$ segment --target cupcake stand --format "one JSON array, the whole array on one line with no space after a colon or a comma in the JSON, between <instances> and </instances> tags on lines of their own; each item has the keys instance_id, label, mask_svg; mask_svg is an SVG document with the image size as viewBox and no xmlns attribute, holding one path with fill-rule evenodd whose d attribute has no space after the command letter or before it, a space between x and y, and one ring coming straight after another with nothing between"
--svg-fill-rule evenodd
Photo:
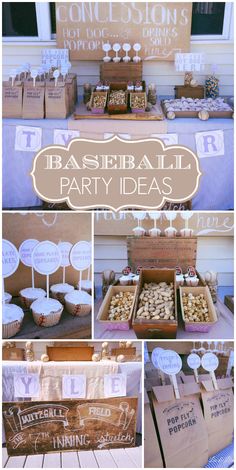
<instances>
[{"instance_id":1,"label":"cupcake stand","mask_svg":"<svg viewBox=\"0 0 236 470\"><path fill-rule=\"evenodd\" d=\"M7 262L9 258L9 249L15 254L15 258L14 270L6 270L4 276L12 275L17 269L20 260L26 267L31 268L32 276L31 287L24 287L13 299L11 303L6 303L3 307L3 321L4 325L3 338L28 338L32 339L55 338L89 338L91 334L91 316L92 302L91 289L87 289L91 286L90 269L87 280L82 280L82 272L91 266L91 243L82 240L74 245L68 242L60 242L58 245L50 241L39 242L34 239L27 239L22 242L19 248L19 253L15 246L6 240L5 243L3 264L4 270L8 266ZM81 289L76 290L74 285L66 283L66 269L71 266L79 273L79 281ZM35 287L35 271L46 278L46 289ZM50 275L61 270L61 283L50 285ZM8 330L12 324L12 316L19 314L18 327L13 331ZM84 281L86 281L86 290L82 290ZM12 313L9 318L8 311Z\"/></svg>"},{"instance_id":2,"label":"cupcake stand","mask_svg":"<svg viewBox=\"0 0 236 470\"><path fill-rule=\"evenodd\" d=\"M3 449L4 464L31 468L52 467L111 467L120 466L141 468L141 444L142 422L140 385L142 371L141 350L138 344L82 342L64 343L40 343L40 348L33 343L8 343L4 344L4 357L18 357L17 350L22 352L25 360L4 360L3 365L3 390L4 424L7 448ZM26 416L30 409L39 412L32 426L30 422L17 433L17 418L8 412L11 407L13 412L20 409L22 414ZM21 435L22 439L14 450L14 441ZM26 389L22 383L30 382L30 386ZM65 441L65 428L67 437ZM116 387L113 386L115 379Z\"/></svg>"}]
</instances>

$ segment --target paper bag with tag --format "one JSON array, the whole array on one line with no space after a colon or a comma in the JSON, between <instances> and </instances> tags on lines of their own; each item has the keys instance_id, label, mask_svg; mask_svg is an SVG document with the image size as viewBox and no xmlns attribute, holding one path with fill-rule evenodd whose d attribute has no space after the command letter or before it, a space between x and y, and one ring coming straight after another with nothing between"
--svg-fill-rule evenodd
<instances>
[{"instance_id":1,"label":"paper bag with tag","mask_svg":"<svg viewBox=\"0 0 236 470\"><path fill-rule=\"evenodd\" d=\"M12 85L10 81L3 82L2 99L2 118L22 118L22 110L23 88L23 84L19 81L15 81L12 87Z\"/></svg>"},{"instance_id":2,"label":"paper bag with tag","mask_svg":"<svg viewBox=\"0 0 236 470\"><path fill-rule=\"evenodd\" d=\"M175 398L174 390L172 385L153 387L153 403L166 467L173 468L195 468L202 467L208 462L208 438L206 426L199 399L200 395L200 388L198 384L192 383L180 384L178 387L180 395L179 399Z\"/></svg>"},{"instance_id":3,"label":"paper bag with tag","mask_svg":"<svg viewBox=\"0 0 236 470\"><path fill-rule=\"evenodd\" d=\"M209 457L213 455L231 443L233 436L234 414L234 404L232 386L232 381L229 377L224 379L218 379L217 383L219 390L215 390L211 380L204 380L201 382L202 388L201 394L203 406L203 410L207 428L209 445Z\"/></svg>"},{"instance_id":4,"label":"paper bag with tag","mask_svg":"<svg viewBox=\"0 0 236 470\"><path fill-rule=\"evenodd\" d=\"M25 119L43 119L45 112L45 86L44 82L36 81L35 86L33 80L29 80L24 82L23 106L23 110L22 117Z\"/></svg>"},{"instance_id":5,"label":"paper bag with tag","mask_svg":"<svg viewBox=\"0 0 236 470\"><path fill-rule=\"evenodd\" d=\"M69 104L69 99L65 81L57 81L56 87L54 82L50 82L46 83L45 100L45 118L65 119L69 115L70 111Z\"/></svg>"},{"instance_id":6,"label":"paper bag with tag","mask_svg":"<svg viewBox=\"0 0 236 470\"><path fill-rule=\"evenodd\" d=\"M152 414L148 397L146 390L144 393L144 464L145 468L163 468L163 463L159 444Z\"/></svg>"}]
</instances>

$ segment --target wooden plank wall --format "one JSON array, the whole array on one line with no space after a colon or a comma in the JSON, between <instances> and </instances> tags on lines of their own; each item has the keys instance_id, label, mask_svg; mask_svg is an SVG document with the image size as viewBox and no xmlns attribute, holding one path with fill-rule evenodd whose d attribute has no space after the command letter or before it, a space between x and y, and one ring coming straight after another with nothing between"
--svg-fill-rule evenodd
<instances>
[{"instance_id":1,"label":"wooden plank wall","mask_svg":"<svg viewBox=\"0 0 236 470\"><path fill-rule=\"evenodd\" d=\"M233 286L233 237L225 237L198 237L197 260L197 270L201 273L203 273L208 269L219 272L219 286ZM112 236L95 236L95 263L94 267L95 279L96 286L101 284L101 272L106 269L112 269L119 275L121 271L127 264L127 256L126 237Z\"/></svg>"}]
</instances>

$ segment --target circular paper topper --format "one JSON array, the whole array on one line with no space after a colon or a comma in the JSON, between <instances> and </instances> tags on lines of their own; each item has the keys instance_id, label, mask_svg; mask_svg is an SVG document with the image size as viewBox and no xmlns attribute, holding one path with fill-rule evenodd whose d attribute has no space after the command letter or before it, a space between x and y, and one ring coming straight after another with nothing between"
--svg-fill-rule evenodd
<instances>
[{"instance_id":1,"label":"circular paper topper","mask_svg":"<svg viewBox=\"0 0 236 470\"><path fill-rule=\"evenodd\" d=\"M201 364L201 360L199 356L197 354L193 353L191 353L187 358L187 362L188 366L192 369L197 369L199 368Z\"/></svg>"},{"instance_id":2,"label":"circular paper topper","mask_svg":"<svg viewBox=\"0 0 236 470\"><path fill-rule=\"evenodd\" d=\"M201 360L201 364L204 369L209 372L211 372L217 369L219 365L219 360L217 356L213 353L211 352L209 352L204 354Z\"/></svg>"},{"instance_id":3,"label":"circular paper topper","mask_svg":"<svg viewBox=\"0 0 236 470\"><path fill-rule=\"evenodd\" d=\"M18 251L14 244L7 240L3 239L2 242L2 274L3 278L6 278L12 275L17 269L19 265L20 260Z\"/></svg>"},{"instance_id":4,"label":"circular paper topper","mask_svg":"<svg viewBox=\"0 0 236 470\"><path fill-rule=\"evenodd\" d=\"M175 351L169 350L163 350L158 357L158 366L161 371L169 375L176 375L181 370L182 366L182 361L180 357Z\"/></svg>"},{"instance_id":5,"label":"circular paper topper","mask_svg":"<svg viewBox=\"0 0 236 470\"><path fill-rule=\"evenodd\" d=\"M70 257L69 257L71 249L73 245L69 242L60 242L58 245L59 249L61 253L62 258L61 259L61 267L66 267L70 266Z\"/></svg>"},{"instance_id":6,"label":"circular paper topper","mask_svg":"<svg viewBox=\"0 0 236 470\"><path fill-rule=\"evenodd\" d=\"M157 347L152 351L151 358L151 360L155 368L159 368L158 360L160 353L164 351L163 348Z\"/></svg>"},{"instance_id":7,"label":"circular paper topper","mask_svg":"<svg viewBox=\"0 0 236 470\"><path fill-rule=\"evenodd\" d=\"M39 242L38 240L34 239L26 239L28 240L23 241L20 246L19 249L19 253L20 259L23 264L28 267L32 267L32 254L33 250L35 247Z\"/></svg>"},{"instance_id":8,"label":"circular paper topper","mask_svg":"<svg viewBox=\"0 0 236 470\"><path fill-rule=\"evenodd\" d=\"M73 268L79 271L81 271L85 270L89 268L91 264L91 243L90 243L86 241L78 241L72 248L70 252L70 261Z\"/></svg>"},{"instance_id":9,"label":"circular paper topper","mask_svg":"<svg viewBox=\"0 0 236 470\"><path fill-rule=\"evenodd\" d=\"M50 241L43 241L38 243L33 250L32 255L32 265L37 272L43 275L48 275L53 273L57 271L61 265L61 253L57 245Z\"/></svg>"}]
</instances>

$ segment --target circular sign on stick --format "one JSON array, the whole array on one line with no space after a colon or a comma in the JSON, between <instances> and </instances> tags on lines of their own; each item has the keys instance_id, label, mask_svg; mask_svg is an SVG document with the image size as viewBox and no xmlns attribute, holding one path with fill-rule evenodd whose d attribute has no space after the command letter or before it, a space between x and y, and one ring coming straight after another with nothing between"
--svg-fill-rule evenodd
<instances>
[{"instance_id":1,"label":"circular sign on stick","mask_svg":"<svg viewBox=\"0 0 236 470\"><path fill-rule=\"evenodd\" d=\"M202 366L206 371L211 372L215 371L218 368L219 364L219 360L217 356L213 353L211 352L207 352L202 356L201 363Z\"/></svg>"},{"instance_id":2,"label":"circular sign on stick","mask_svg":"<svg viewBox=\"0 0 236 470\"><path fill-rule=\"evenodd\" d=\"M20 260L18 251L14 244L7 240L3 239L2 242L2 274L3 278L6 278L12 275L17 269L19 265Z\"/></svg>"},{"instance_id":3,"label":"circular sign on stick","mask_svg":"<svg viewBox=\"0 0 236 470\"><path fill-rule=\"evenodd\" d=\"M159 368L158 359L161 352L164 351L163 348L158 347L156 348L152 351L151 358L151 360L154 366L154 367L158 369Z\"/></svg>"},{"instance_id":4,"label":"circular sign on stick","mask_svg":"<svg viewBox=\"0 0 236 470\"><path fill-rule=\"evenodd\" d=\"M78 241L72 248L70 252L70 261L73 268L79 271L81 271L85 270L89 268L91 264L91 243L86 241Z\"/></svg>"},{"instance_id":5,"label":"circular sign on stick","mask_svg":"<svg viewBox=\"0 0 236 470\"><path fill-rule=\"evenodd\" d=\"M201 360L199 356L197 354L193 353L191 353L187 358L187 363L190 368L194 370L199 368L201 364Z\"/></svg>"},{"instance_id":6,"label":"circular sign on stick","mask_svg":"<svg viewBox=\"0 0 236 470\"><path fill-rule=\"evenodd\" d=\"M32 267L32 254L33 250L35 247L39 242L38 240L34 239L27 239L22 242L19 248L19 253L20 259L23 264L28 267Z\"/></svg>"},{"instance_id":7,"label":"circular sign on stick","mask_svg":"<svg viewBox=\"0 0 236 470\"><path fill-rule=\"evenodd\" d=\"M70 266L70 257L69 257L72 246L73 246L72 243L68 242L59 242L58 245L58 247L61 253L61 267L66 267Z\"/></svg>"},{"instance_id":8,"label":"circular sign on stick","mask_svg":"<svg viewBox=\"0 0 236 470\"><path fill-rule=\"evenodd\" d=\"M38 243L33 250L32 255L32 264L35 270L39 273L47 276L57 271L61 265L61 253L57 245L50 241L43 241Z\"/></svg>"},{"instance_id":9,"label":"circular sign on stick","mask_svg":"<svg viewBox=\"0 0 236 470\"><path fill-rule=\"evenodd\" d=\"M158 359L158 365L161 371L169 375L175 375L180 372L180 371L182 367L182 361L180 357L175 351L169 350L165 350L159 354Z\"/></svg>"}]
</instances>

